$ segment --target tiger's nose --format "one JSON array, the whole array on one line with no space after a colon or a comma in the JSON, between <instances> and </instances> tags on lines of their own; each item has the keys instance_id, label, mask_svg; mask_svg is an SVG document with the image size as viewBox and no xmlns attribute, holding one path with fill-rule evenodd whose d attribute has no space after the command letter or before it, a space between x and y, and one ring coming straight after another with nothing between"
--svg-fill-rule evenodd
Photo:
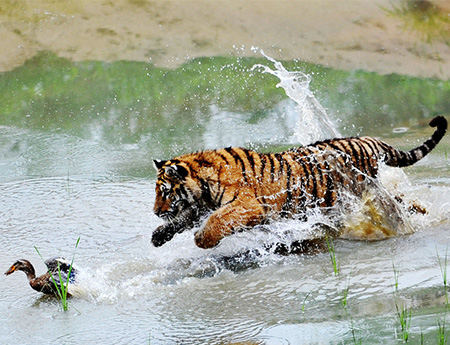
<instances>
[{"instance_id":1,"label":"tiger's nose","mask_svg":"<svg viewBox=\"0 0 450 345\"><path fill-rule=\"evenodd\" d=\"M156 216L160 217L161 213L161 208L157 207L154 207L153 211Z\"/></svg>"}]
</instances>

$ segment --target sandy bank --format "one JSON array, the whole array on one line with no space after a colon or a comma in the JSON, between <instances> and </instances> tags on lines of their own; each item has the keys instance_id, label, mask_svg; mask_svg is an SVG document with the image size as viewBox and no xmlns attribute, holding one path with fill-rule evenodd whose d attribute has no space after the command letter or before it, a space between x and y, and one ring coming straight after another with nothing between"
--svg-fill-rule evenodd
<instances>
[{"instance_id":1,"label":"sandy bank","mask_svg":"<svg viewBox=\"0 0 450 345\"><path fill-rule=\"evenodd\" d=\"M158 66L173 67L195 57L223 55L250 56L256 55L252 47L258 47L277 59L299 59L347 70L360 69L382 73L396 73L444 79L450 79L450 41L443 37L427 42L419 31L406 28L407 23L400 17L391 15L386 11L402 5L401 0L347 1L326 1L322 0L300 1L201 0L157 1L135 0L82 0L58 2L47 0L3 0L0 5L0 35L1 41L0 70L5 71L20 65L41 50L48 50L76 61L83 60L133 60L151 62ZM450 15L450 4L446 1L437 1L439 12ZM447 21L447 28L450 36L450 27Z\"/></svg>"}]
</instances>

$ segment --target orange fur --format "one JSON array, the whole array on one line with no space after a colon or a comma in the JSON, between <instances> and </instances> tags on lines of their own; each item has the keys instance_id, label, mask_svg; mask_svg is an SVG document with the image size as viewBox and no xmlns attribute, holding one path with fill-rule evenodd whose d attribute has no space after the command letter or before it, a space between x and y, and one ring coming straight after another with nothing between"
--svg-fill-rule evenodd
<instances>
[{"instance_id":1,"label":"orange fur","mask_svg":"<svg viewBox=\"0 0 450 345\"><path fill-rule=\"evenodd\" d=\"M304 212L308 207L321 207L325 209L334 206L341 192L345 190L360 195L364 187L363 181L368 177L375 178L378 171L378 163L382 159L389 165L402 167L413 164L433 149L446 132L447 122L443 117L436 117L429 125L438 127L432 137L419 147L407 152L398 150L379 140L368 137L327 140L303 147L279 153L264 154L240 148L230 148L206 151L188 154L165 161L154 161L158 174L156 186L155 214L165 219L166 223L156 229L152 238L154 245L159 246L170 240L175 234L199 224L202 218L209 214L205 224L195 235L195 243L202 248L210 248L216 246L224 237L271 219L290 216Z\"/></svg>"}]
</instances>

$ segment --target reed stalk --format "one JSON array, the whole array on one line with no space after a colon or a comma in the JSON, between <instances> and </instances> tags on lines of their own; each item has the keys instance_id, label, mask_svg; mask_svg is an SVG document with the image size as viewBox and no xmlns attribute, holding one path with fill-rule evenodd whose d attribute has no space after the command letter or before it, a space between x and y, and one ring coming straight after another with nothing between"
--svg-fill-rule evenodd
<instances>
[{"instance_id":1,"label":"reed stalk","mask_svg":"<svg viewBox=\"0 0 450 345\"><path fill-rule=\"evenodd\" d=\"M447 336L445 326L445 321L446 320L442 321L442 325L440 321L438 321L438 329L437 340L437 344L442 345L448 344L447 343L448 338Z\"/></svg>"},{"instance_id":2,"label":"reed stalk","mask_svg":"<svg viewBox=\"0 0 450 345\"><path fill-rule=\"evenodd\" d=\"M59 262L58 263L58 275L59 285L53 276L50 271L50 276L55 287L63 309L64 311L68 311L68 288L70 277L72 271L75 254L76 250L78 247L80 241L80 237L78 237L75 247L67 277L66 281L63 280ZM45 262L38 248L34 246L35 250L43 261Z\"/></svg>"},{"instance_id":3,"label":"reed stalk","mask_svg":"<svg viewBox=\"0 0 450 345\"><path fill-rule=\"evenodd\" d=\"M447 308L449 307L448 290L447 270L448 253L448 247L446 250L445 256L443 261L442 262L438 252L437 253L438 262L440 267L441 272L443 281L444 294L446 302L446 306Z\"/></svg>"},{"instance_id":4,"label":"reed stalk","mask_svg":"<svg viewBox=\"0 0 450 345\"><path fill-rule=\"evenodd\" d=\"M395 301L395 305L401 329L401 333L402 339L405 343L407 343L409 339L409 333L411 322L411 308L408 308L404 305L400 308L397 302L398 301Z\"/></svg>"},{"instance_id":5,"label":"reed stalk","mask_svg":"<svg viewBox=\"0 0 450 345\"><path fill-rule=\"evenodd\" d=\"M335 249L334 245L331 239L327 236L325 238L327 247L330 257L332 263L333 269L335 276L338 276L339 270L339 266Z\"/></svg>"}]
</instances>

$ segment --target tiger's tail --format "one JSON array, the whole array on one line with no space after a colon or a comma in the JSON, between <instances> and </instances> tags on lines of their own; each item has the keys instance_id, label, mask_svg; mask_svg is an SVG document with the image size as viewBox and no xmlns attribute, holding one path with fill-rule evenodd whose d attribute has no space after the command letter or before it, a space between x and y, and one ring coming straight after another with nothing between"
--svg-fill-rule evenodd
<instances>
[{"instance_id":1,"label":"tiger's tail","mask_svg":"<svg viewBox=\"0 0 450 345\"><path fill-rule=\"evenodd\" d=\"M437 127L437 128L430 138L421 145L409 151L404 151L393 149L389 152L387 152L387 156L385 162L387 165L397 167L404 167L409 166L415 163L424 157L433 150L443 137L447 130L447 120L442 116L437 116L430 121L429 125L432 127Z\"/></svg>"}]
</instances>

